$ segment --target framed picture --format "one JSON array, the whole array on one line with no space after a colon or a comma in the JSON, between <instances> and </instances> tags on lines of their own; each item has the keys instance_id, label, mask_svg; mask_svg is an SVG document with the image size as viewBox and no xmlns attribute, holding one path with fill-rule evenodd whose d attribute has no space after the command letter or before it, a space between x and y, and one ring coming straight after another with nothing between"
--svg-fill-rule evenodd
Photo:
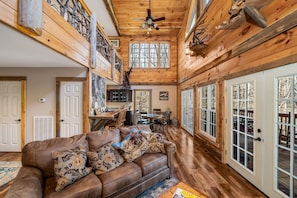
<instances>
[{"instance_id":1,"label":"framed picture","mask_svg":"<svg viewBox=\"0 0 297 198\"><path fill-rule=\"evenodd\" d=\"M160 91L159 96L159 100L168 100L169 96L169 95L168 91Z\"/></svg>"},{"instance_id":2,"label":"framed picture","mask_svg":"<svg viewBox=\"0 0 297 198\"><path fill-rule=\"evenodd\" d=\"M119 45L119 40L110 40L111 44L115 47L117 48L121 45Z\"/></svg>"}]
</instances>

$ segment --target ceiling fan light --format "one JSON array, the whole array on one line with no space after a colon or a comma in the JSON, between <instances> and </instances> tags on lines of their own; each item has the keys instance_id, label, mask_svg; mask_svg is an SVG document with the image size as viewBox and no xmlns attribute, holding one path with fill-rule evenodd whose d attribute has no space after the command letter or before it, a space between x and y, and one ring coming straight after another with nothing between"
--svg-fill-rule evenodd
<instances>
[{"instance_id":1,"label":"ceiling fan light","mask_svg":"<svg viewBox=\"0 0 297 198\"><path fill-rule=\"evenodd\" d=\"M143 30L146 26L146 24L144 22L141 27L142 27Z\"/></svg>"},{"instance_id":2,"label":"ceiling fan light","mask_svg":"<svg viewBox=\"0 0 297 198\"><path fill-rule=\"evenodd\" d=\"M158 26L155 22L153 25L154 28L157 28Z\"/></svg>"},{"instance_id":3,"label":"ceiling fan light","mask_svg":"<svg viewBox=\"0 0 297 198\"><path fill-rule=\"evenodd\" d=\"M151 31L152 30L151 27L148 27L148 31Z\"/></svg>"}]
</instances>

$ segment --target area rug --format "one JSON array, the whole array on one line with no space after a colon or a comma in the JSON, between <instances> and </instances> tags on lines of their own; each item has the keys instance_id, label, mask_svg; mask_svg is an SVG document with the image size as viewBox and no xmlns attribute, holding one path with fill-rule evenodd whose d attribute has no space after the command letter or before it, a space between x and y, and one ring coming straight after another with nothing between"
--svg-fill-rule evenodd
<instances>
[{"instance_id":1,"label":"area rug","mask_svg":"<svg viewBox=\"0 0 297 198\"><path fill-rule=\"evenodd\" d=\"M161 194L165 192L170 188L179 182L179 180L173 177L169 178L171 179L166 179L153 186L141 194L136 197L139 198L156 198L160 196Z\"/></svg>"},{"instance_id":2,"label":"area rug","mask_svg":"<svg viewBox=\"0 0 297 198\"><path fill-rule=\"evenodd\" d=\"M5 185L15 178L19 170L22 165L20 161L0 161L0 187L4 186Z\"/></svg>"}]
</instances>

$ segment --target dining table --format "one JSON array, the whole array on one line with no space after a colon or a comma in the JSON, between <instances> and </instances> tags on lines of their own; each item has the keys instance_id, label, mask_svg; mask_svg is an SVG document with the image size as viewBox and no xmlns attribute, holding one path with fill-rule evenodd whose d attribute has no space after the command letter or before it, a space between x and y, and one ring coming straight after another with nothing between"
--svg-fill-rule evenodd
<instances>
[{"instance_id":1,"label":"dining table","mask_svg":"<svg viewBox=\"0 0 297 198\"><path fill-rule=\"evenodd\" d=\"M89 118L91 126L91 131L96 131L102 129L109 121L114 120L115 120L119 113L119 111L112 111L108 112L101 112L95 115L90 115Z\"/></svg>"}]
</instances>

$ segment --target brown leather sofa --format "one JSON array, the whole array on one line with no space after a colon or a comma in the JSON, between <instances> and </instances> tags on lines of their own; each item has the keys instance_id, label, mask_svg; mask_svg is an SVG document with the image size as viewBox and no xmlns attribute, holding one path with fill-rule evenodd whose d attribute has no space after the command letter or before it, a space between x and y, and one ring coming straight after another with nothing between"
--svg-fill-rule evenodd
<instances>
[{"instance_id":1,"label":"brown leather sofa","mask_svg":"<svg viewBox=\"0 0 297 198\"><path fill-rule=\"evenodd\" d=\"M30 142L22 150L22 166L12 185L6 195L6 198L26 198L57 197L62 198L75 197L79 198L90 197L135 197L139 194L160 181L172 176L173 170L173 155L175 151L175 146L172 142L164 141L166 154L161 153L145 154L138 158L132 162L125 162L120 166L110 171L98 176L93 172L82 178L59 192L55 192L56 181L54 175L54 171L52 155L52 151L62 151L76 148L79 145L85 147L90 151L94 151L101 146L111 141L114 142L121 140L121 132L117 129L110 129L108 130L88 133L67 138L57 138L41 141Z\"/></svg>"}]
</instances>

